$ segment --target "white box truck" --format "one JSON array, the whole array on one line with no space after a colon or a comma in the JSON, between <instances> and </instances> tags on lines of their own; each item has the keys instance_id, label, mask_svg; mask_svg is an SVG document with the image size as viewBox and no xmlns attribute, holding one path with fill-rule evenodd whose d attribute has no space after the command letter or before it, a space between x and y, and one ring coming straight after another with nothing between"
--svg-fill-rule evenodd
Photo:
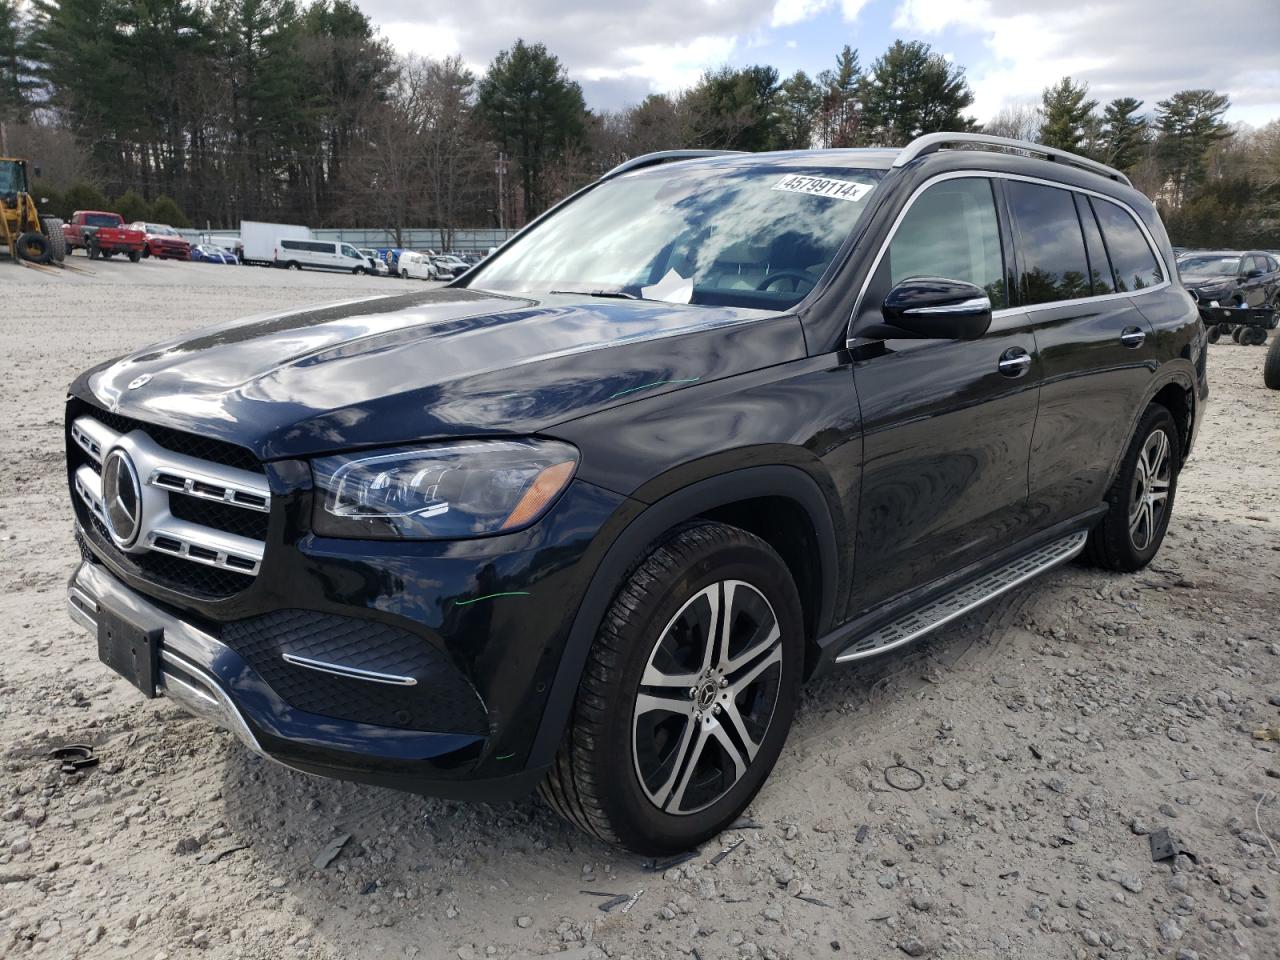
<instances>
[{"instance_id":1,"label":"white box truck","mask_svg":"<svg viewBox=\"0 0 1280 960\"><path fill-rule=\"evenodd\" d=\"M313 236L310 228L302 225L249 221L241 221L240 236L243 249L241 261L246 264L272 265L275 258L275 247L282 238L308 240Z\"/></svg>"}]
</instances>

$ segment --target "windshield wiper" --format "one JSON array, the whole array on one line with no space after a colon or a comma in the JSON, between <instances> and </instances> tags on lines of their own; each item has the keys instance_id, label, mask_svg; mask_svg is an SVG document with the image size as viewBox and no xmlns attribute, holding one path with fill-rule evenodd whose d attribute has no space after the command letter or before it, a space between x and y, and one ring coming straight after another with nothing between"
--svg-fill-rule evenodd
<instances>
[{"instance_id":1,"label":"windshield wiper","mask_svg":"<svg viewBox=\"0 0 1280 960\"><path fill-rule=\"evenodd\" d=\"M547 291L551 294L568 295L581 295L593 297L638 300L642 298L622 290L607 290L603 289L591 290L576 290L558 289Z\"/></svg>"}]
</instances>

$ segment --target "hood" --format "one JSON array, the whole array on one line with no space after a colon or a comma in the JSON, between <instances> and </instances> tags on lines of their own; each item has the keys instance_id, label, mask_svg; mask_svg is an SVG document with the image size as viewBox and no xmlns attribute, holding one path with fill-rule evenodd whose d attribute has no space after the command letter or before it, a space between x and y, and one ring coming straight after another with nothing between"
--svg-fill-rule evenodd
<instances>
[{"instance_id":1,"label":"hood","mask_svg":"<svg viewBox=\"0 0 1280 960\"><path fill-rule=\"evenodd\" d=\"M1181 276L1180 278L1184 287L1188 289L1209 288L1218 287L1234 283L1237 278L1235 274L1221 274L1219 275L1205 275Z\"/></svg>"},{"instance_id":2,"label":"hood","mask_svg":"<svg viewBox=\"0 0 1280 960\"><path fill-rule=\"evenodd\" d=\"M302 456L360 446L377 446L448 437L532 433L594 411L805 356L800 323L795 317L745 309L564 296L522 300L479 291L448 288L397 296L376 297L239 321L162 343L92 369L72 384L72 392L116 413L245 445L263 459Z\"/></svg>"}]
</instances>

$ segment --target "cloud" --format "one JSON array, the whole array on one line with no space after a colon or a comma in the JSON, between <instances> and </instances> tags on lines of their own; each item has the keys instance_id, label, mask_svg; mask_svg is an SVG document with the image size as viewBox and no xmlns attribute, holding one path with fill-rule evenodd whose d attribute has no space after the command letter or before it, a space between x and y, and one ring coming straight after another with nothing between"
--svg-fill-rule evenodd
<instances>
[{"instance_id":1,"label":"cloud","mask_svg":"<svg viewBox=\"0 0 1280 960\"><path fill-rule=\"evenodd\" d=\"M792 25L806 21L823 12L832 6L833 0L776 0L773 10L770 25L774 27Z\"/></svg>"},{"instance_id":2,"label":"cloud","mask_svg":"<svg viewBox=\"0 0 1280 960\"><path fill-rule=\"evenodd\" d=\"M1224 8L1197 0L1114 0L1104 3L1069 0L902 0L894 14L893 27L928 38L967 33L980 37L988 57L967 64L976 99L973 112L983 120L1005 105L1041 95L1042 89L1067 75L1090 84L1091 94L1102 102L1126 95L1143 99L1145 111L1178 90L1205 87L1227 93L1238 107L1231 117L1256 121L1280 114L1280 71L1275 70L1273 45L1243 41L1239 30L1223 29ZM1280 37L1280 4L1271 2L1249 8L1249 33L1257 37Z\"/></svg>"}]
</instances>

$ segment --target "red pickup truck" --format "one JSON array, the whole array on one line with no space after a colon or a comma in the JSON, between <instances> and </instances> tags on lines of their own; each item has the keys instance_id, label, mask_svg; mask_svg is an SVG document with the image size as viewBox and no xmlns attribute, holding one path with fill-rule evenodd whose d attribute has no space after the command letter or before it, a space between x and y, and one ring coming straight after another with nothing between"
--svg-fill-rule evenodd
<instances>
[{"instance_id":1,"label":"red pickup truck","mask_svg":"<svg viewBox=\"0 0 1280 960\"><path fill-rule=\"evenodd\" d=\"M106 258L118 253L126 255L135 263L141 258L145 245L145 235L143 231L126 227L121 216L115 213L99 211L76 211L64 227L68 251L84 248L91 259Z\"/></svg>"},{"instance_id":2,"label":"red pickup truck","mask_svg":"<svg viewBox=\"0 0 1280 960\"><path fill-rule=\"evenodd\" d=\"M190 243L181 236L176 229L169 225L136 221L129 226L144 233L144 257L154 257L160 259L169 259L188 260L190 256Z\"/></svg>"}]
</instances>

